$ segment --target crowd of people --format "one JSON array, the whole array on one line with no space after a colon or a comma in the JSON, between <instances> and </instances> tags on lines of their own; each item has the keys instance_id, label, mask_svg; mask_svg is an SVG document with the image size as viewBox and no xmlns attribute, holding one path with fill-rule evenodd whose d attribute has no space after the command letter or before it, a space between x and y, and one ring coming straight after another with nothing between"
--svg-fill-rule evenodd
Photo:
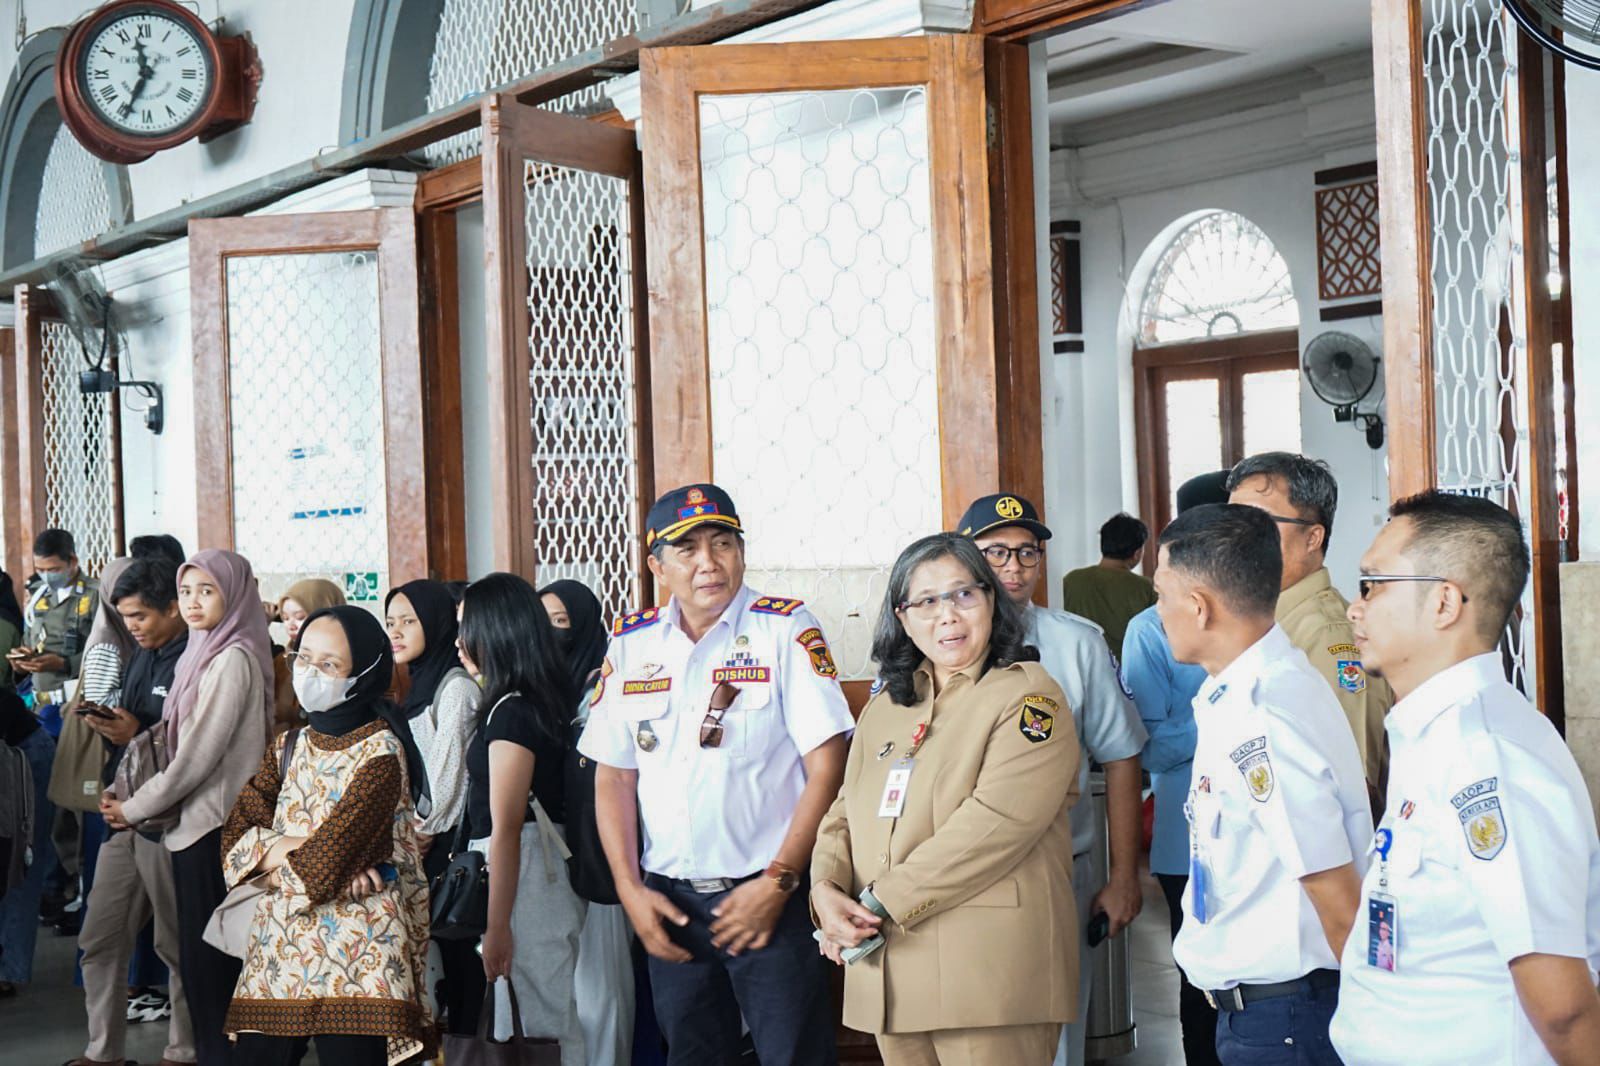
<instances>
[{"instance_id":1,"label":"crowd of people","mask_svg":"<svg viewBox=\"0 0 1600 1066\"><path fill-rule=\"evenodd\" d=\"M512 1029L542 1043L561 1066L724 1066L751 1049L763 1066L826 1066L838 1060L829 972L843 967L844 1025L874 1035L885 1064L1082 1064L1094 947L1140 914L1145 773L1154 796L1149 864L1169 902L1188 1063L1591 1063L1600 1044L1600 848L1590 796L1561 737L1505 676L1498 647L1528 579L1528 551L1515 517L1488 501L1430 492L1399 503L1364 557L1353 603L1339 595L1324 564L1338 493L1325 464L1274 452L1182 486L1177 518L1158 535L1153 583L1133 571L1152 551L1144 524L1122 514L1105 523L1099 564L1066 575L1066 612L1037 604L1049 530L1032 502L1009 492L974 500L956 528L907 545L889 572L871 648L877 678L853 712L823 627L802 602L745 584L745 527L726 492L703 483L665 493L645 517L645 558L664 603L605 621L585 585L492 574L466 585L411 579L388 592L381 620L326 579L302 580L264 604L248 559L216 548L187 556L172 537L139 538L92 580L65 530L37 535L25 606L0 576L0 739L0 997L27 984L41 921L79 935L88 1043L70 1066L121 1066L129 1020L167 1020L163 1065L288 1066L314 1045L323 1064L415 1063ZM1092 767L1105 776L1104 825L1085 801ZM1103 832L1110 861L1102 880L1088 859Z\"/></svg>"}]
</instances>

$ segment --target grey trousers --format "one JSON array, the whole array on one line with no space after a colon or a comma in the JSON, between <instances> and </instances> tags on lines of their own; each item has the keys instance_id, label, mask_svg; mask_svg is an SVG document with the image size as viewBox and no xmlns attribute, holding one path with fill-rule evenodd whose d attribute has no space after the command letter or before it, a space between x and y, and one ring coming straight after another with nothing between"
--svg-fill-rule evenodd
<instances>
[{"instance_id":1,"label":"grey trousers","mask_svg":"<svg viewBox=\"0 0 1600 1066\"><path fill-rule=\"evenodd\" d=\"M153 916L155 951L169 969L171 1013L164 1059L192 1063L196 1053L187 1002L183 994L179 965L177 917L170 852L158 841L150 841L134 831L112 832L100 850L87 913L79 938L89 1038L84 1057L92 1060L122 1062L125 1056L128 963L139 931Z\"/></svg>"}]
</instances>

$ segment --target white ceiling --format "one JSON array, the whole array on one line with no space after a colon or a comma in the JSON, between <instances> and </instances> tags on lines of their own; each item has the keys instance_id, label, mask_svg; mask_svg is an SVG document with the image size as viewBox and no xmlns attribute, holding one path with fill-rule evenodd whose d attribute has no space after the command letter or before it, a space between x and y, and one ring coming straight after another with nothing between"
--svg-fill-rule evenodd
<instances>
[{"instance_id":1,"label":"white ceiling","mask_svg":"<svg viewBox=\"0 0 1600 1066\"><path fill-rule=\"evenodd\" d=\"M1058 143L1083 143L1075 131L1105 133L1108 117L1180 102L1188 105L1210 93L1313 69L1321 61L1370 49L1371 0L1170 0L1053 36L1047 42L1052 139Z\"/></svg>"}]
</instances>

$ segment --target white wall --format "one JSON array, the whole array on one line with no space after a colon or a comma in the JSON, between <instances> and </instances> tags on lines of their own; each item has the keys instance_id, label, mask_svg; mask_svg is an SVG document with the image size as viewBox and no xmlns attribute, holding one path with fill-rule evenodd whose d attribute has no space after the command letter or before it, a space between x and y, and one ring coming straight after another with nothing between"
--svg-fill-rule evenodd
<instances>
[{"instance_id":1,"label":"white wall","mask_svg":"<svg viewBox=\"0 0 1600 1066\"><path fill-rule=\"evenodd\" d=\"M1379 316L1322 324L1319 313L1314 202L1316 170L1374 159L1370 80L1319 92L1293 115L1274 112L1277 129L1242 114L1235 123L1206 123L1206 130L1177 129L1074 152L1058 149L1052 158L1051 219L1078 219L1082 224L1086 352L1046 356L1042 398L1048 446L1046 504L1056 536L1050 556L1052 588L1064 571L1098 558L1098 526L1117 509L1138 513L1139 471L1135 468L1131 364L1119 321L1131 288L1136 305L1144 279L1135 275L1141 257L1173 222L1197 210L1222 209L1240 213L1265 231L1286 261L1300 310L1300 344L1332 328L1353 333L1382 353L1382 330ZM1333 423L1331 410L1301 381L1302 451L1330 462L1342 495L1328 559L1335 583L1346 590L1388 504L1384 451L1373 452L1355 427ZM1228 158L1242 161L1226 174ZM1197 139L1204 147L1186 154ZM1186 180L1186 171L1205 175Z\"/></svg>"},{"instance_id":2,"label":"white wall","mask_svg":"<svg viewBox=\"0 0 1600 1066\"><path fill-rule=\"evenodd\" d=\"M259 53L263 76L257 107L251 123L204 146L193 140L129 168L136 217L145 218L188 201L238 185L305 160L337 144L346 51L354 0L229 0L219 8L226 19L220 31L225 35L249 34ZM100 0L31 0L26 5L29 32L66 24L99 5ZM21 0L0 0L0 26L13 27ZM0 85L10 76L17 54L0 48ZM217 16L220 0L200 0L199 15L208 22Z\"/></svg>"}]
</instances>

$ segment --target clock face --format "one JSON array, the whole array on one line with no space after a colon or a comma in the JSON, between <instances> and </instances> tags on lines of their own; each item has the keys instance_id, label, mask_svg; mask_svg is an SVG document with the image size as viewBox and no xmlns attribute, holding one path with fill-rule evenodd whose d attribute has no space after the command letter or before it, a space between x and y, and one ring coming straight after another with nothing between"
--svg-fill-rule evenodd
<instances>
[{"instance_id":1,"label":"clock face","mask_svg":"<svg viewBox=\"0 0 1600 1066\"><path fill-rule=\"evenodd\" d=\"M79 58L77 78L82 95L102 121L126 135L155 137L169 134L191 123L204 108L214 89L214 73L209 50L193 26L160 10L133 10L91 30Z\"/></svg>"}]
</instances>

